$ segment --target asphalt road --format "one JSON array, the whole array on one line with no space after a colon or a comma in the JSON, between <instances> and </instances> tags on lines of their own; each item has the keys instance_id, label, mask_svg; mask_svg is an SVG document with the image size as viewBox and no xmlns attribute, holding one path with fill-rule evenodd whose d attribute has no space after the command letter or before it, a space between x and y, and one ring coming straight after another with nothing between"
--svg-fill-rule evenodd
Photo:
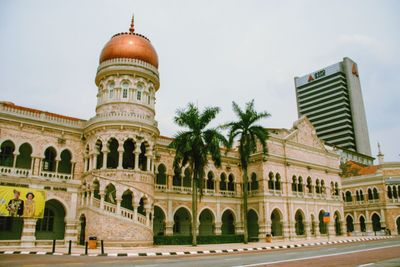
<instances>
[{"instance_id":1,"label":"asphalt road","mask_svg":"<svg viewBox=\"0 0 400 267\"><path fill-rule=\"evenodd\" d=\"M212 255L194 255L158 257L113 257L65 256L35 255L0 255L0 266L28 266L32 267L47 266L55 266L59 267L72 266L111 266L116 267L125 266L148 267L169 266L173 267L218 266L245 266L249 267L266 266L305 266L309 267L314 266L379 266L396 267L400 266L400 239L392 239L348 244L326 245L318 247L283 249L258 252L260 251Z\"/></svg>"}]
</instances>

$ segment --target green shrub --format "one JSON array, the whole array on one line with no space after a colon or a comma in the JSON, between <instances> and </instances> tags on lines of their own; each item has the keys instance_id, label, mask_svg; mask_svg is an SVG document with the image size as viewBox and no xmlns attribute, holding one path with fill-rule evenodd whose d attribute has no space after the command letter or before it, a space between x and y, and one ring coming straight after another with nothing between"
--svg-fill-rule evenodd
<instances>
[{"instance_id":1,"label":"green shrub","mask_svg":"<svg viewBox=\"0 0 400 267\"><path fill-rule=\"evenodd\" d=\"M198 244L209 244L230 243L239 243L243 242L243 235L213 235L211 236L198 236L197 239ZM191 244L192 240L192 236L154 236L154 244L157 245L187 245Z\"/></svg>"}]
</instances>

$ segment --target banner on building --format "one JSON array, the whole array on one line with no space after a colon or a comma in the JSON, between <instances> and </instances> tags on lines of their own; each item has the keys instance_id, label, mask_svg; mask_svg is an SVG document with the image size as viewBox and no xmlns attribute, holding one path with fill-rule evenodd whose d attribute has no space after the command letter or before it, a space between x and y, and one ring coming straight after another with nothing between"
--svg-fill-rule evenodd
<instances>
[{"instance_id":1,"label":"banner on building","mask_svg":"<svg viewBox=\"0 0 400 267\"><path fill-rule=\"evenodd\" d=\"M22 217L29 218L43 218L45 203L46 199L46 195L45 191L41 190L34 189L21 187L7 186L0 186L0 216Z\"/></svg>"}]
</instances>

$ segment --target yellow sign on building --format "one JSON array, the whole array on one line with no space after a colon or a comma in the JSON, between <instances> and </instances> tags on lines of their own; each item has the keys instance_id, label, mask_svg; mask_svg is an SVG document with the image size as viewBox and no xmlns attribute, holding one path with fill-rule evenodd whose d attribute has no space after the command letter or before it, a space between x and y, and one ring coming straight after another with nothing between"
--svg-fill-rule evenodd
<instances>
[{"instance_id":1,"label":"yellow sign on building","mask_svg":"<svg viewBox=\"0 0 400 267\"><path fill-rule=\"evenodd\" d=\"M46 195L45 191L41 190L34 189L21 187L5 186L0 186L0 216L24 217L27 218L43 218L45 203L46 199Z\"/></svg>"}]
</instances>

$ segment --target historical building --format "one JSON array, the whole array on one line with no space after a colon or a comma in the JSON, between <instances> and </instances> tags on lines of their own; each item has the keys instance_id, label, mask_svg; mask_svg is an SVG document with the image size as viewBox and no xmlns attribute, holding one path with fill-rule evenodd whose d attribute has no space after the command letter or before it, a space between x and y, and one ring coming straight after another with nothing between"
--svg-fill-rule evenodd
<instances>
[{"instance_id":1,"label":"historical building","mask_svg":"<svg viewBox=\"0 0 400 267\"><path fill-rule=\"evenodd\" d=\"M0 102L0 185L11 185L45 190L48 195L43 219L0 217L0 244L31 246L48 244L55 238L59 243L70 241L81 243L90 235L96 236L110 246L139 246L152 244L154 235L189 235L191 222L191 174L189 169L183 169L182 173L174 173L172 166L174 151L168 148L171 139L160 135L155 118L155 105L156 93L160 86L158 70L158 56L149 39L135 32L133 22L129 31L114 35L102 50L95 81L98 88L96 114L89 121L20 106L7 102ZM277 239L310 238L328 234L339 235L345 232L344 216L338 154L320 141L313 126L306 117L302 117L289 129L269 129L268 155L263 157L261 151L252 155L250 169L248 224L250 238L255 239L270 233ZM210 163L208 167L204 193L199 204L198 221L198 235L230 235L243 233L242 184L238 153L234 150L223 156L222 168L217 169ZM322 222L322 214L330 212L331 221L328 225Z\"/></svg>"},{"instance_id":2,"label":"historical building","mask_svg":"<svg viewBox=\"0 0 400 267\"><path fill-rule=\"evenodd\" d=\"M378 159L380 164L376 165L366 166L353 162L349 162L349 175L342 180L343 187L342 196L344 201L344 205L346 225L347 232L351 232L357 235L370 235L387 229L392 234L400 235L400 162L384 162L383 155L379 149Z\"/></svg>"},{"instance_id":3,"label":"historical building","mask_svg":"<svg viewBox=\"0 0 400 267\"><path fill-rule=\"evenodd\" d=\"M360 159L361 164L373 164L373 159L371 156L371 151L367 123L363 101L358 69L356 63L347 57L342 61L301 77L295 77L295 83L298 111L299 117L306 115L313 124L316 129L318 136L328 144L342 149L341 153L343 161Z\"/></svg>"}]
</instances>

